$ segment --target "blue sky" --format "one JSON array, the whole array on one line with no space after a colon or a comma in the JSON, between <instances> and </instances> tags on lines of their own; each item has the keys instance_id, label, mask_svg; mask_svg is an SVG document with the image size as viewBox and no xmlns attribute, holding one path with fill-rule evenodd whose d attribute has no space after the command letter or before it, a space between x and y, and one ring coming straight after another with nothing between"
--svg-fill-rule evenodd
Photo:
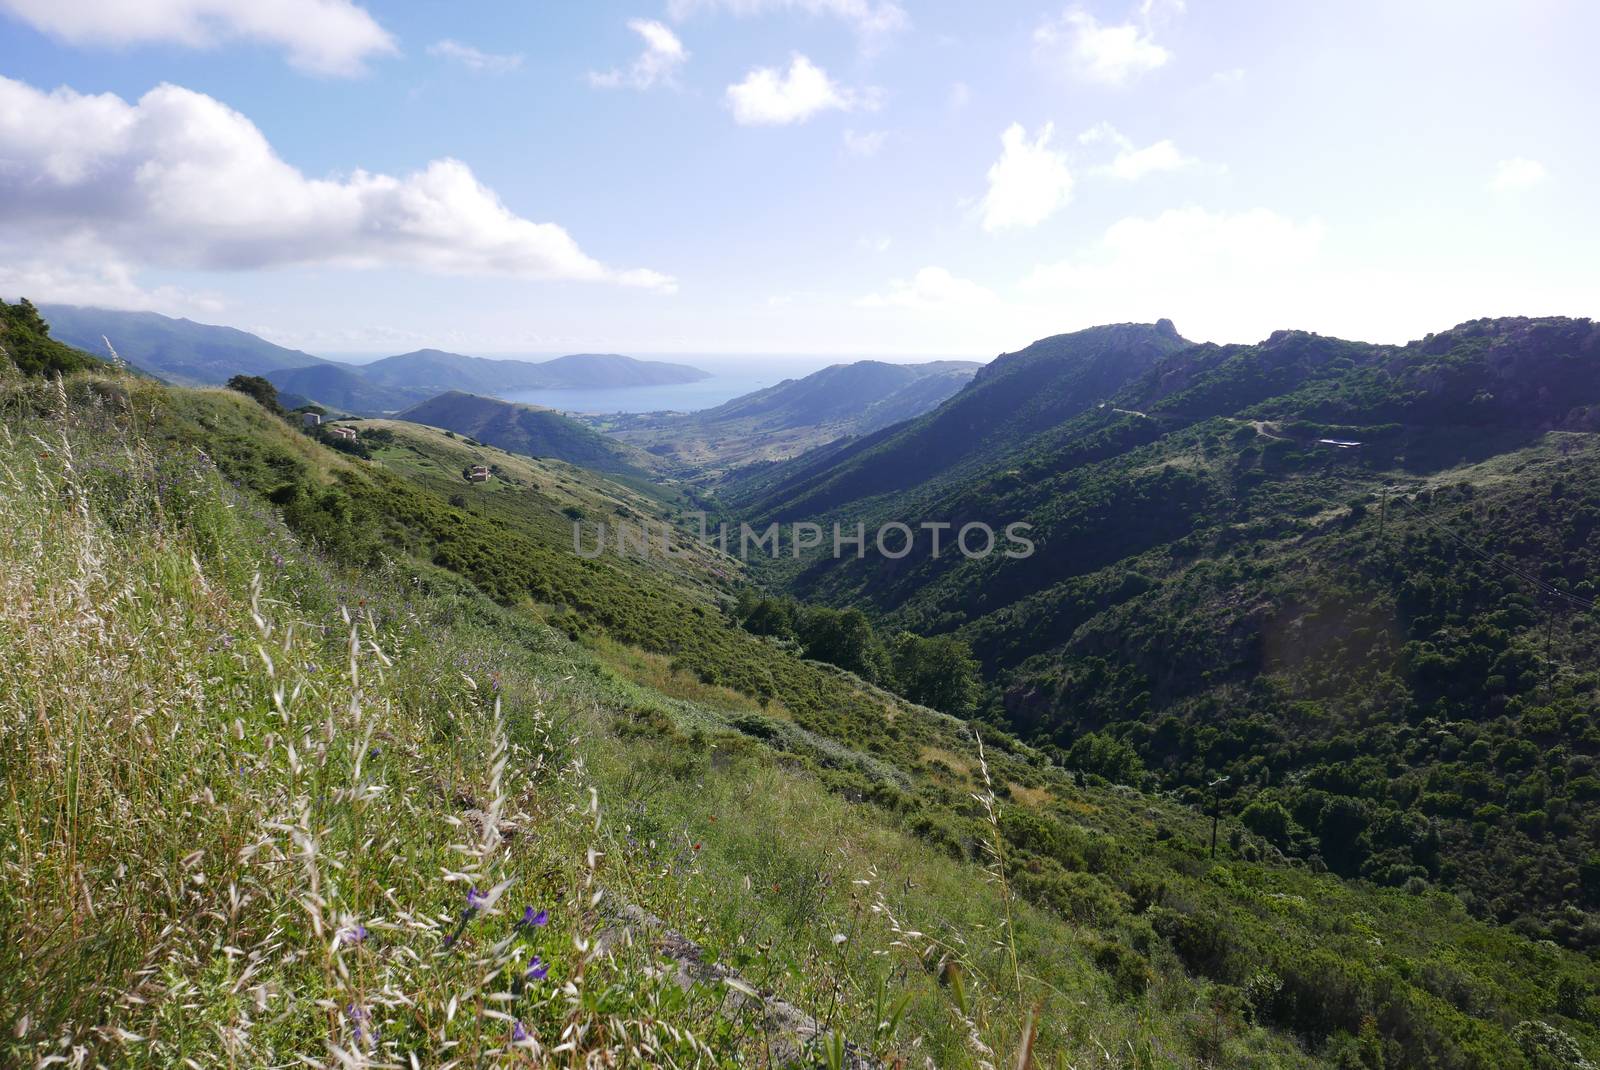
<instances>
[{"instance_id":1,"label":"blue sky","mask_svg":"<svg viewBox=\"0 0 1600 1070\"><path fill-rule=\"evenodd\" d=\"M1090 323L1171 316L1190 338L1249 342L1283 326L1396 342L1484 314L1599 314L1600 148L1593 135L1600 8L1574 2L991 2L791 0L358 4L345 0L0 0L0 294L143 308L235 325L314 352L392 352L429 345L476 353L572 351L990 355Z\"/></svg>"}]
</instances>

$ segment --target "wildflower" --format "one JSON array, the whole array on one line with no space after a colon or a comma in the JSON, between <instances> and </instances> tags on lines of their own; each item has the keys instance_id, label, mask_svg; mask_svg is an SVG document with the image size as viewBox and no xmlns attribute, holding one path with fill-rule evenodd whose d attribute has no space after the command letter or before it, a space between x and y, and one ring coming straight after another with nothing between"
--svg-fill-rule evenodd
<instances>
[{"instance_id":1,"label":"wildflower","mask_svg":"<svg viewBox=\"0 0 1600 1070\"><path fill-rule=\"evenodd\" d=\"M536 912L532 906L526 906L520 924L523 927L531 929L545 926L549 920L549 910L541 909Z\"/></svg>"},{"instance_id":2,"label":"wildflower","mask_svg":"<svg viewBox=\"0 0 1600 1070\"><path fill-rule=\"evenodd\" d=\"M444 948L451 948L466 928L468 924L478 911L488 906L490 897L473 887L468 890L466 902L466 907L462 912L454 931L447 935L444 941Z\"/></svg>"},{"instance_id":3,"label":"wildflower","mask_svg":"<svg viewBox=\"0 0 1600 1070\"><path fill-rule=\"evenodd\" d=\"M547 977L549 966L536 954L530 957L529 963L524 975L528 980L540 980Z\"/></svg>"},{"instance_id":4,"label":"wildflower","mask_svg":"<svg viewBox=\"0 0 1600 1070\"><path fill-rule=\"evenodd\" d=\"M531 1040L531 1035L522 1022L518 1020L514 1022L512 1038L514 1043L525 1043Z\"/></svg>"},{"instance_id":5,"label":"wildflower","mask_svg":"<svg viewBox=\"0 0 1600 1070\"><path fill-rule=\"evenodd\" d=\"M341 931L340 941L345 944L359 944L365 941L369 934L365 926L357 923Z\"/></svg>"}]
</instances>

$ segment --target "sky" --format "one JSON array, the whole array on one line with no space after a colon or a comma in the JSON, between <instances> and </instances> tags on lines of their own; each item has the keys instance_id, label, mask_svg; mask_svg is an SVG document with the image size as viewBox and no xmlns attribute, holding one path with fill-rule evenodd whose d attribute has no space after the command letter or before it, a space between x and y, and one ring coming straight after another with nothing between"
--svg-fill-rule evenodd
<instances>
[{"instance_id":1,"label":"sky","mask_svg":"<svg viewBox=\"0 0 1600 1070\"><path fill-rule=\"evenodd\" d=\"M236 326L314 353L390 353L428 346L479 354L575 352L989 356L1092 324L1169 317L1191 340L1251 343L1282 327L1400 343L1481 315L1600 315L1600 141L1594 134L1600 6L1583 0L1347 0L1336 5L1236 0L986 0L431 0L407 3L308 0L0 0L0 296L158 311Z\"/></svg>"}]
</instances>

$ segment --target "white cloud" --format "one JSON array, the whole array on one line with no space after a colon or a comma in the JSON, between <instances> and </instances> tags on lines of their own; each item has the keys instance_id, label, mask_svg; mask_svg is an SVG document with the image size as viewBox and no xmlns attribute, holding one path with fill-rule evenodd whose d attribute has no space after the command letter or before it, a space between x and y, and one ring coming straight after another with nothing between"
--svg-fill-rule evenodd
<instances>
[{"instance_id":1,"label":"white cloud","mask_svg":"<svg viewBox=\"0 0 1600 1070\"><path fill-rule=\"evenodd\" d=\"M1111 162L1095 170L1100 173L1126 180L1135 181L1153 173L1176 170L1191 166L1195 161L1181 153L1171 140L1164 139L1143 148L1136 148L1133 142L1108 123L1103 122L1083 132L1078 139L1081 144L1088 145L1107 143L1114 145L1117 151Z\"/></svg>"},{"instance_id":2,"label":"white cloud","mask_svg":"<svg viewBox=\"0 0 1600 1070\"><path fill-rule=\"evenodd\" d=\"M628 87L645 91L658 86L675 84L677 72L690 56L681 41L667 26L656 20L634 19L628 22L627 26L643 39L644 49L629 68L589 73L590 84L603 88Z\"/></svg>"},{"instance_id":3,"label":"white cloud","mask_svg":"<svg viewBox=\"0 0 1600 1070\"><path fill-rule=\"evenodd\" d=\"M260 42L284 49L293 65L320 74L349 75L361 72L368 58L398 52L394 40L364 9L347 0L0 0L0 8L40 31L70 43L119 46L160 42L204 49L234 39Z\"/></svg>"},{"instance_id":4,"label":"white cloud","mask_svg":"<svg viewBox=\"0 0 1600 1070\"><path fill-rule=\"evenodd\" d=\"M860 308L906 308L922 310L971 309L998 304L998 299L992 291L972 281L956 277L943 267L930 266L922 268L911 280L893 279L886 293L865 295L854 303Z\"/></svg>"},{"instance_id":5,"label":"white cloud","mask_svg":"<svg viewBox=\"0 0 1600 1070\"><path fill-rule=\"evenodd\" d=\"M132 266L119 260L115 254L89 241L69 239L52 247L47 255L38 255L25 249L0 247L0 296L10 300L26 297L38 303L52 302L109 308L151 310L174 316L212 314L223 308L223 302L214 296L171 286L145 287L138 282Z\"/></svg>"},{"instance_id":6,"label":"white cloud","mask_svg":"<svg viewBox=\"0 0 1600 1070\"><path fill-rule=\"evenodd\" d=\"M1518 157L1499 161L1492 177L1489 182L1489 188L1496 193L1514 192L1534 186L1544 181L1547 177L1547 170L1540 161Z\"/></svg>"},{"instance_id":7,"label":"white cloud","mask_svg":"<svg viewBox=\"0 0 1600 1070\"><path fill-rule=\"evenodd\" d=\"M906 28L910 21L904 8L893 0L763 0L668 0L668 14L675 19L684 19L702 10L723 10L742 17L777 11L797 10L814 16L831 16L848 22L868 44L889 34Z\"/></svg>"},{"instance_id":8,"label":"white cloud","mask_svg":"<svg viewBox=\"0 0 1600 1070\"><path fill-rule=\"evenodd\" d=\"M1108 172L1116 177L1131 180L1137 180L1149 174L1180 169L1192 162L1180 152L1172 141L1164 139L1142 149L1125 149L1119 152L1108 168Z\"/></svg>"},{"instance_id":9,"label":"white cloud","mask_svg":"<svg viewBox=\"0 0 1600 1070\"><path fill-rule=\"evenodd\" d=\"M1112 25L1102 24L1087 12L1071 8L1059 18L1042 23L1033 34L1036 47L1053 61L1065 62L1072 73L1083 80L1111 87L1124 85L1136 77L1163 66L1170 58L1170 53L1152 39L1149 29L1131 22Z\"/></svg>"},{"instance_id":10,"label":"white cloud","mask_svg":"<svg viewBox=\"0 0 1600 1070\"><path fill-rule=\"evenodd\" d=\"M1069 201L1073 185L1073 177L1067 165L1065 153L1050 148L1054 125L1048 123L1041 129L1036 139L1030 142L1024 127L1014 122L1002 135L1003 153L987 172L988 190L981 203L984 229L992 232L1011 227L1030 227L1041 223Z\"/></svg>"},{"instance_id":11,"label":"white cloud","mask_svg":"<svg viewBox=\"0 0 1600 1070\"><path fill-rule=\"evenodd\" d=\"M887 132L880 130L859 132L848 128L843 134L843 140L846 150L853 155L866 158L874 157L881 150L887 139Z\"/></svg>"},{"instance_id":12,"label":"white cloud","mask_svg":"<svg viewBox=\"0 0 1600 1070\"><path fill-rule=\"evenodd\" d=\"M91 244L126 262L195 269L251 269L310 264L356 267L403 266L451 274L495 274L526 278L607 281L671 290L673 280L652 271L614 271L587 255L561 226L518 217L460 161L442 158L401 177L358 170L336 178L309 178L280 158L250 120L205 94L164 83L131 104L112 94L82 95L65 88L48 93L0 76L0 203L8 238L22 249L69 239Z\"/></svg>"},{"instance_id":13,"label":"white cloud","mask_svg":"<svg viewBox=\"0 0 1600 1070\"><path fill-rule=\"evenodd\" d=\"M443 39L427 47L428 54L459 63L470 70L493 74L507 73L520 67L524 60L523 54L500 54L488 53L471 46L449 39Z\"/></svg>"},{"instance_id":14,"label":"white cloud","mask_svg":"<svg viewBox=\"0 0 1600 1070\"><path fill-rule=\"evenodd\" d=\"M1148 322L1163 316L1172 317L1189 338L1261 338L1277 327L1313 324L1327 292L1312 280L1320 277L1317 263L1325 232L1319 220L1297 221L1265 209L1223 214L1192 207L1166 211L1152 218L1130 217L1111 224L1090 254L1037 267L1021 285L1022 293L1046 300L1060 319L1081 325L1132 320Z\"/></svg>"},{"instance_id":15,"label":"white cloud","mask_svg":"<svg viewBox=\"0 0 1600 1070\"><path fill-rule=\"evenodd\" d=\"M795 53L786 72L773 68L758 68L749 72L743 81L729 86L726 91L727 102L737 122L748 125L778 125L802 122L825 110L851 111L859 107L870 109L875 104L870 94L864 95L839 86L830 79L826 72L803 55Z\"/></svg>"}]
</instances>

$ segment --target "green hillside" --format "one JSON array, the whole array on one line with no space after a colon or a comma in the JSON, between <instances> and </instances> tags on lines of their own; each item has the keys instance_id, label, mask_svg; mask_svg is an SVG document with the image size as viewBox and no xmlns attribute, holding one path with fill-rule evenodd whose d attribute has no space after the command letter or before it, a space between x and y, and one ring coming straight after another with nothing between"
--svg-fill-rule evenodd
<instances>
[{"instance_id":1,"label":"green hillside","mask_svg":"<svg viewBox=\"0 0 1600 1070\"><path fill-rule=\"evenodd\" d=\"M450 390L400 413L398 419L444 428L513 452L539 457L550 457L611 474L644 478L662 470L662 464L646 452L606 436L557 411Z\"/></svg>"},{"instance_id":2,"label":"green hillside","mask_svg":"<svg viewBox=\"0 0 1600 1070\"><path fill-rule=\"evenodd\" d=\"M1478 320L1405 347L1379 347L1284 331L1257 346L1198 346L1170 355L1108 400L992 458L974 443L975 464L894 495L833 506L836 516L1033 523L1034 556L791 563L776 577L798 596L865 607L882 628L955 635L969 643L989 681L984 716L1048 747L1067 764L1129 783L1180 790L1198 805L1209 782L1227 775L1226 806L1292 856L1382 885L1452 888L1476 915L1579 948L1600 948L1600 831L1587 812L1600 742L1592 723L1597 683L1592 625L1600 462L1592 437L1600 395L1600 332L1586 320ZM754 515L785 515L856 476L848 456L833 475L826 459L804 474L794 497L756 501Z\"/></svg>"},{"instance_id":3,"label":"green hillside","mask_svg":"<svg viewBox=\"0 0 1600 1070\"><path fill-rule=\"evenodd\" d=\"M57 1056L105 1066L368 1064L850 1065L1207 1067L1579 1067L1600 1048L1593 1001L1600 972L1587 957L1471 917L1457 897L1436 888L1378 889L1281 856L1271 835L1228 817L1213 858L1208 817L1178 800L1073 774L1006 732L934 713L737 625L738 565L709 550L650 560L571 553L573 517L671 521L659 499L556 462L530 460L399 421L354 422L371 460L333 450L244 396L82 372L63 385L13 377L0 397L0 704L4 783L0 1061L27 1066ZM487 484L461 477L471 462L499 469Z\"/></svg>"}]
</instances>

